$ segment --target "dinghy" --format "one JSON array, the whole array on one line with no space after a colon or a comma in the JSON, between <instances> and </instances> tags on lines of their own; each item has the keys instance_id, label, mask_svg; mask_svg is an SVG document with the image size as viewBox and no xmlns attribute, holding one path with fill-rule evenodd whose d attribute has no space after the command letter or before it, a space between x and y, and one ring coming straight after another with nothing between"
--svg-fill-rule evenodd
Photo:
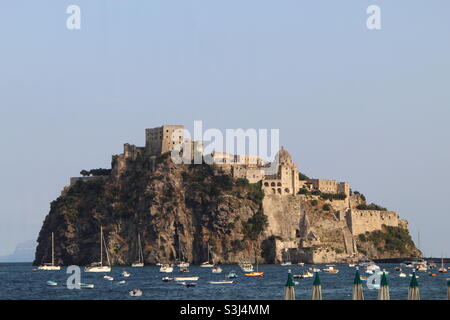
<instances>
[{"instance_id":1,"label":"dinghy","mask_svg":"<svg viewBox=\"0 0 450 320\"><path fill-rule=\"evenodd\" d=\"M237 278L238 276L236 272L234 271L229 272L226 276L226 278L230 279Z\"/></svg>"},{"instance_id":2,"label":"dinghy","mask_svg":"<svg viewBox=\"0 0 450 320\"><path fill-rule=\"evenodd\" d=\"M123 271L121 274L121 276L126 278L130 277L130 273L126 272L128 271Z\"/></svg>"},{"instance_id":3,"label":"dinghy","mask_svg":"<svg viewBox=\"0 0 450 320\"><path fill-rule=\"evenodd\" d=\"M172 273L173 271L173 267L170 265L162 265L160 268L160 273Z\"/></svg>"},{"instance_id":4,"label":"dinghy","mask_svg":"<svg viewBox=\"0 0 450 320\"><path fill-rule=\"evenodd\" d=\"M129 295L133 297L139 297L143 295L143 294L142 290L138 289L134 289L130 291L129 290Z\"/></svg>"},{"instance_id":5,"label":"dinghy","mask_svg":"<svg viewBox=\"0 0 450 320\"><path fill-rule=\"evenodd\" d=\"M56 286L58 285L57 282L55 282L50 280L46 282L47 284L47 286L53 286L51 287Z\"/></svg>"},{"instance_id":6,"label":"dinghy","mask_svg":"<svg viewBox=\"0 0 450 320\"><path fill-rule=\"evenodd\" d=\"M81 283L79 285L81 289L94 289L95 285L94 287L94 284L91 284Z\"/></svg>"},{"instance_id":7,"label":"dinghy","mask_svg":"<svg viewBox=\"0 0 450 320\"><path fill-rule=\"evenodd\" d=\"M110 281L114 281L114 278L110 276L105 275L103 278L106 280Z\"/></svg>"},{"instance_id":8,"label":"dinghy","mask_svg":"<svg viewBox=\"0 0 450 320\"><path fill-rule=\"evenodd\" d=\"M212 273L218 274L222 273L223 270L222 269L220 266L214 266L211 271L212 271Z\"/></svg>"},{"instance_id":9,"label":"dinghy","mask_svg":"<svg viewBox=\"0 0 450 320\"><path fill-rule=\"evenodd\" d=\"M229 284L233 284L234 282L235 281L230 281L225 280L221 281L210 281L207 283L215 285Z\"/></svg>"}]
</instances>

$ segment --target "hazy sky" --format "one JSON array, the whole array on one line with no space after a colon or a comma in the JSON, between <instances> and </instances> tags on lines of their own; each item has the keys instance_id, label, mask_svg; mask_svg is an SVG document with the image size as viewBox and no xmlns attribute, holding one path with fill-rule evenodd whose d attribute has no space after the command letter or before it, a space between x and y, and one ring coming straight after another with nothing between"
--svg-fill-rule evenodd
<instances>
[{"instance_id":1,"label":"hazy sky","mask_svg":"<svg viewBox=\"0 0 450 320\"><path fill-rule=\"evenodd\" d=\"M0 4L0 168L0 256L12 252L17 243L36 238L51 201L55 199L66 184L83 169L109 167L112 154L120 153L125 142L144 145L144 129L166 123L192 126L194 120L203 120L206 128L280 128L282 145L291 152L301 171L313 177L350 181L353 189L363 192L369 200L397 211L408 220L415 240L420 229L421 247L427 255L450 255L448 231L450 223L450 127L450 24L448 0L369 1L229 0L75 1L36 1L2 0ZM82 9L82 30L70 31L66 28L66 7L77 3ZM366 27L366 9L371 3L381 6L382 30L370 32Z\"/></svg>"}]
</instances>

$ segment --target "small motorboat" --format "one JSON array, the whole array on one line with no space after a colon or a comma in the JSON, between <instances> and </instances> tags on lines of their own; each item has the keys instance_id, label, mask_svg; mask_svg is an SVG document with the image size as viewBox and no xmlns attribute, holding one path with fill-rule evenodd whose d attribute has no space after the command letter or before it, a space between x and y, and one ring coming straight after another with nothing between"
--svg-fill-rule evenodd
<instances>
[{"instance_id":1,"label":"small motorboat","mask_svg":"<svg viewBox=\"0 0 450 320\"><path fill-rule=\"evenodd\" d=\"M429 276L432 277L437 277L437 274L435 273L429 273Z\"/></svg>"},{"instance_id":2,"label":"small motorboat","mask_svg":"<svg viewBox=\"0 0 450 320\"><path fill-rule=\"evenodd\" d=\"M244 263L239 265L242 271L245 272L250 273L254 271L254 268L252 264L250 263Z\"/></svg>"},{"instance_id":3,"label":"small motorboat","mask_svg":"<svg viewBox=\"0 0 450 320\"><path fill-rule=\"evenodd\" d=\"M94 289L95 285L94 287L94 284L79 283L80 288L83 289Z\"/></svg>"},{"instance_id":4,"label":"small motorboat","mask_svg":"<svg viewBox=\"0 0 450 320\"><path fill-rule=\"evenodd\" d=\"M334 270L334 266L330 266L322 270L325 272L335 274L339 273L339 270L335 269Z\"/></svg>"},{"instance_id":5,"label":"small motorboat","mask_svg":"<svg viewBox=\"0 0 450 320\"><path fill-rule=\"evenodd\" d=\"M221 281L210 281L207 283L215 285L229 284L233 284L234 282L235 281L230 281L225 280Z\"/></svg>"},{"instance_id":6,"label":"small motorboat","mask_svg":"<svg viewBox=\"0 0 450 320\"><path fill-rule=\"evenodd\" d=\"M395 267L395 271L400 271L401 273L402 269L401 267L400 267Z\"/></svg>"},{"instance_id":7,"label":"small motorboat","mask_svg":"<svg viewBox=\"0 0 450 320\"><path fill-rule=\"evenodd\" d=\"M308 269L310 270L308 271L311 271L315 273L317 272L321 272L322 270L318 268L312 267Z\"/></svg>"},{"instance_id":8,"label":"small motorboat","mask_svg":"<svg viewBox=\"0 0 450 320\"><path fill-rule=\"evenodd\" d=\"M413 277L413 274L410 274L407 276L412 277ZM421 278L417 275L416 273L416 278Z\"/></svg>"},{"instance_id":9,"label":"small motorboat","mask_svg":"<svg viewBox=\"0 0 450 320\"><path fill-rule=\"evenodd\" d=\"M180 269L182 268L186 268L186 269L191 265L187 262L179 262L176 266L180 268Z\"/></svg>"},{"instance_id":10,"label":"small motorboat","mask_svg":"<svg viewBox=\"0 0 450 320\"><path fill-rule=\"evenodd\" d=\"M164 282L169 282L174 281L174 278L172 277L163 277L162 280Z\"/></svg>"},{"instance_id":11,"label":"small motorboat","mask_svg":"<svg viewBox=\"0 0 450 320\"><path fill-rule=\"evenodd\" d=\"M408 276L404 273L402 271L399 275L400 278L405 278Z\"/></svg>"},{"instance_id":12,"label":"small motorboat","mask_svg":"<svg viewBox=\"0 0 450 320\"><path fill-rule=\"evenodd\" d=\"M220 266L214 266L211 270L212 273L218 274L222 273L223 270L222 269Z\"/></svg>"},{"instance_id":13,"label":"small motorboat","mask_svg":"<svg viewBox=\"0 0 450 320\"><path fill-rule=\"evenodd\" d=\"M126 272L128 271L123 271L121 274L121 276L126 278L130 277L130 273Z\"/></svg>"},{"instance_id":14,"label":"small motorboat","mask_svg":"<svg viewBox=\"0 0 450 320\"><path fill-rule=\"evenodd\" d=\"M361 281L367 281L367 278L363 276L360 277Z\"/></svg>"},{"instance_id":15,"label":"small motorboat","mask_svg":"<svg viewBox=\"0 0 450 320\"><path fill-rule=\"evenodd\" d=\"M236 272L234 271L230 271L226 276L226 278L231 279L237 278L238 276Z\"/></svg>"},{"instance_id":16,"label":"small motorboat","mask_svg":"<svg viewBox=\"0 0 450 320\"><path fill-rule=\"evenodd\" d=\"M354 263L349 263L348 266L350 267L354 267L357 265Z\"/></svg>"},{"instance_id":17,"label":"small motorboat","mask_svg":"<svg viewBox=\"0 0 450 320\"><path fill-rule=\"evenodd\" d=\"M186 287L195 287L197 284L198 283L192 282L182 282L181 284Z\"/></svg>"},{"instance_id":18,"label":"small motorboat","mask_svg":"<svg viewBox=\"0 0 450 320\"><path fill-rule=\"evenodd\" d=\"M188 267L180 267L179 272L182 273L189 273L189 271Z\"/></svg>"},{"instance_id":19,"label":"small motorboat","mask_svg":"<svg viewBox=\"0 0 450 320\"><path fill-rule=\"evenodd\" d=\"M170 265L162 265L160 268L160 273L172 273L173 271L173 267Z\"/></svg>"},{"instance_id":20,"label":"small motorboat","mask_svg":"<svg viewBox=\"0 0 450 320\"><path fill-rule=\"evenodd\" d=\"M174 281L177 282L196 281L200 280L199 279L198 275L193 277L174 277Z\"/></svg>"},{"instance_id":21,"label":"small motorboat","mask_svg":"<svg viewBox=\"0 0 450 320\"><path fill-rule=\"evenodd\" d=\"M58 283L54 281L48 280L50 281L45 282L47 283L47 286L52 286L53 287L58 285Z\"/></svg>"},{"instance_id":22,"label":"small motorboat","mask_svg":"<svg viewBox=\"0 0 450 320\"><path fill-rule=\"evenodd\" d=\"M133 297L139 297L143 295L143 294L142 290L138 289L134 289L130 291L129 290L129 295Z\"/></svg>"},{"instance_id":23,"label":"small motorboat","mask_svg":"<svg viewBox=\"0 0 450 320\"><path fill-rule=\"evenodd\" d=\"M213 268L214 266L215 265L209 262L203 262L200 266L200 267L205 268Z\"/></svg>"},{"instance_id":24,"label":"small motorboat","mask_svg":"<svg viewBox=\"0 0 450 320\"><path fill-rule=\"evenodd\" d=\"M122 285L126 284L126 281L124 280L122 280L117 283L118 285Z\"/></svg>"},{"instance_id":25,"label":"small motorboat","mask_svg":"<svg viewBox=\"0 0 450 320\"><path fill-rule=\"evenodd\" d=\"M113 281L115 279L112 277L107 275L106 274L103 278L109 281Z\"/></svg>"},{"instance_id":26,"label":"small motorboat","mask_svg":"<svg viewBox=\"0 0 450 320\"><path fill-rule=\"evenodd\" d=\"M245 274L246 277L262 277L264 276L264 272L253 272Z\"/></svg>"},{"instance_id":27,"label":"small motorboat","mask_svg":"<svg viewBox=\"0 0 450 320\"><path fill-rule=\"evenodd\" d=\"M305 263L301 262L299 262L298 265L300 266L304 266Z\"/></svg>"},{"instance_id":28,"label":"small motorboat","mask_svg":"<svg viewBox=\"0 0 450 320\"><path fill-rule=\"evenodd\" d=\"M294 275L293 277L298 279L311 278L314 276L311 272L307 272L305 273L304 273L300 275Z\"/></svg>"},{"instance_id":29,"label":"small motorboat","mask_svg":"<svg viewBox=\"0 0 450 320\"><path fill-rule=\"evenodd\" d=\"M281 266L291 266L292 264L292 263L288 261L289 262L285 262L281 263Z\"/></svg>"}]
</instances>

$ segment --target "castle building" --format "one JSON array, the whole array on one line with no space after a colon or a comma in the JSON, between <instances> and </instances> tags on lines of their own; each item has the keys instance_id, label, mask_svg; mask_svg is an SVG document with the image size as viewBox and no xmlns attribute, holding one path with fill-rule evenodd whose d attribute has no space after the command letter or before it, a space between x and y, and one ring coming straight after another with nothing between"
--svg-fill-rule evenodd
<instances>
[{"instance_id":1,"label":"castle building","mask_svg":"<svg viewBox=\"0 0 450 320\"><path fill-rule=\"evenodd\" d=\"M350 196L350 184L347 182L338 182L334 180L316 179L309 179L306 183L310 185L312 189L317 190L323 193L337 194L342 193L346 195L347 197Z\"/></svg>"},{"instance_id":2,"label":"castle building","mask_svg":"<svg viewBox=\"0 0 450 320\"><path fill-rule=\"evenodd\" d=\"M149 155L158 155L170 152L174 149L174 147L181 144L185 142L184 135L184 126L180 125L166 125L154 128L146 129L146 150Z\"/></svg>"},{"instance_id":3,"label":"castle building","mask_svg":"<svg viewBox=\"0 0 450 320\"><path fill-rule=\"evenodd\" d=\"M273 175L268 175L264 177L263 182L263 189L266 194L291 195L296 195L300 190L302 183L300 180L298 171L297 166L293 161L291 156L283 147L279 152L276 157L275 163L278 167L277 173Z\"/></svg>"}]
</instances>

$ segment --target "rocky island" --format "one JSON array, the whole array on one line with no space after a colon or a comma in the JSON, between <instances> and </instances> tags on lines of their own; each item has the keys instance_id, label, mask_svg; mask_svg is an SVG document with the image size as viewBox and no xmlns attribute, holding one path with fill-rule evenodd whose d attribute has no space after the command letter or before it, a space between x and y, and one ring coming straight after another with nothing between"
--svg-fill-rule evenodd
<instances>
[{"instance_id":1,"label":"rocky island","mask_svg":"<svg viewBox=\"0 0 450 320\"><path fill-rule=\"evenodd\" d=\"M311 179L301 173L286 150L281 148L274 163L264 163L259 157L212 153L213 164L175 164L171 157L174 133L179 131L182 126L163 126L146 130L146 147L125 144L123 154L113 156L111 169L82 170L83 177L71 178L70 183L52 203L39 235L34 264L41 264L51 259L51 233L55 236L55 263L62 265L85 265L99 260L99 228L103 228L107 251L113 265L129 265L138 258L138 235L140 235L145 264L171 263L182 259L197 265L207 260L208 250L214 262L223 264L244 262L277 263L284 261L315 263L341 262L363 258L421 257L409 234L407 221L400 219L397 213L367 202L364 195L351 189L349 183L331 180ZM276 174L268 174L266 169L275 164ZM181 134L179 140L186 141Z\"/></svg>"}]
</instances>

